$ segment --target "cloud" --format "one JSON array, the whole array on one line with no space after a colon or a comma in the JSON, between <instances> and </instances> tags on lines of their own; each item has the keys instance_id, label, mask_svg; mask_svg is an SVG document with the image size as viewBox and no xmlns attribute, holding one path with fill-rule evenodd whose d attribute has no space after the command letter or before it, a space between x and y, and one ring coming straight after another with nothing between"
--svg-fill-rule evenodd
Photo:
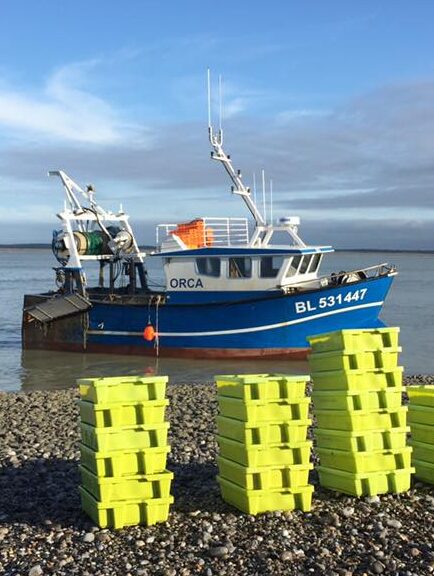
<instances>
[{"instance_id":1,"label":"cloud","mask_svg":"<svg viewBox=\"0 0 434 576\"><path fill-rule=\"evenodd\" d=\"M59 69L49 77L42 89L31 94L29 90L19 91L4 87L0 88L0 127L10 135L17 136L24 140L42 138L54 141L64 141L74 143L85 143L95 145L112 145L129 138L136 139L143 136L139 128L129 123L105 100L91 93L86 87L88 76L98 64L97 59L85 62L75 63Z\"/></svg>"}]
</instances>

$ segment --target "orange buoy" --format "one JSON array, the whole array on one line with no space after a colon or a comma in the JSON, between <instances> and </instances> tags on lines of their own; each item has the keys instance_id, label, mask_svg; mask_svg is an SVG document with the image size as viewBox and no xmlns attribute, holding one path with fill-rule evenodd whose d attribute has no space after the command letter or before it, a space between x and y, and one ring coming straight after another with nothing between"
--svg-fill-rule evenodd
<instances>
[{"instance_id":1,"label":"orange buoy","mask_svg":"<svg viewBox=\"0 0 434 576\"><path fill-rule=\"evenodd\" d=\"M148 341L150 341L154 340L156 336L156 332L152 324L148 324L145 328L143 334L144 339Z\"/></svg>"}]
</instances>

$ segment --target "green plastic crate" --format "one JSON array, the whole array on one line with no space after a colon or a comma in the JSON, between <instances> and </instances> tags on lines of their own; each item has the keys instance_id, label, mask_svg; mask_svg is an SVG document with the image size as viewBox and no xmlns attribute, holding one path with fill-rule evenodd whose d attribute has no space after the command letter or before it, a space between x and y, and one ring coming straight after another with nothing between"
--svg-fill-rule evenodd
<instances>
[{"instance_id":1,"label":"green plastic crate","mask_svg":"<svg viewBox=\"0 0 434 576\"><path fill-rule=\"evenodd\" d=\"M422 386L410 386L407 391L410 402L410 405L419 405L434 408L434 385L426 385Z\"/></svg>"},{"instance_id":2,"label":"green plastic crate","mask_svg":"<svg viewBox=\"0 0 434 576\"><path fill-rule=\"evenodd\" d=\"M387 470L397 470L410 468L412 448L408 447L399 450L364 452L354 452L332 449L318 448L317 452L319 456L321 466L330 469L334 469L341 470L353 473L362 473L381 472Z\"/></svg>"},{"instance_id":3,"label":"green plastic crate","mask_svg":"<svg viewBox=\"0 0 434 576\"><path fill-rule=\"evenodd\" d=\"M415 441L430 444L434 444L434 426L428 425L417 424L413 423L411 426L411 433L412 441Z\"/></svg>"},{"instance_id":4,"label":"green plastic crate","mask_svg":"<svg viewBox=\"0 0 434 576\"><path fill-rule=\"evenodd\" d=\"M409 415L408 417L410 425L417 424L427 425L430 426L434 426L434 409L427 406L423 406L415 405L410 402L409 407Z\"/></svg>"},{"instance_id":5,"label":"green plastic crate","mask_svg":"<svg viewBox=\"0 0 434 576\"><path fill-rule=\"evenodd\" d=\"M334 390L341 391L359 392L381 390L387 389L394 390L403 389L403 367L398 367L391 370L376 369L367 371L365 370L351 370L347 371L341 370L318 372L313 372L311 375L313 383L313 392L330 391Z\"/></svg>"},{"instance_id":6,"label":"green plastic crate","mask_svg":"<svg viewBox=\"0 0 434 576\"><path fill-rule=\"evenodd\" d=\"M248 490L260 490L293 489L308 484L309 471L314 468L312 464L293 465L287 466L270 466L254 468L249 468L227 459L219 457L217 459L220 477L232 482Z\"/></svg>"},{"instance_id":7,"label":"green plastic crate","mask_svg":"<svg viewBox=\"0 0 434 576\"><path fill-rule=\"evenodd\" d=\"M168 377L164 376L159 377L155 376L144 377L132 376L123 376L119 377L89 378L77 380L80 391L81 399L99 404L106 404L116 402L137 402L151 400L164 400L166 391L166 385L168 381Z\"/></svg>"},{"instance_id":8,"label":"green plastic crate","mask_svg":"<svg viewBox=\"0 0 434 576\"><path fill-rule=\"evenodd\" d=\"M412 440L411 445L413 448L413 459L419 461L423 461L434 465L434 444L425 443L419 442Z\"/></svg>"},{"instance_id":9,"label":"green plastic crate","mask_svg":"<svg viewBox=\"0 0 434 576\"><path fill-rule=\"evenodd\" d=\"M311 510L311 503L313 490L313 486L309 485L291 490L247 490L221 477L217 477L220 487L223 500L242 511L252 515L279 510L286 511L298 509L307 512Z\"/></svg>"},{"instance_id":10,"label":"green plastic crate","mask_svg":"<svg viewBox=\"0 0 434 576\"><path fill-rule=\"evenodd\" d=\"M309 337L307 339L314 353L344 350L354 352L374 351L398 347L398 339L400 329L396 327L392 328L369 329L345 329Z\"/></svg>"},{"instance_id":11,"label":"green plastic crate","mask_svg":"<svg viewBox=\"0 0 434 576\"><path fill-rule=\"evenodd\" d=\"M162 472L166 469L167 456L170 451L170 446L148 448L140 450L123 450L107 452L97 452L88 447L80 443L80 448L81 464L99 477L104 478L116 477L119 478L137 475L157 474Z\"/></svg>"},{"instance_id":12,"label":"green plastic crate","mask_svg":"<svg viewBox=\"0 0 434 576\"><path fill-rule=\"evenodd\" d=\"M98 452L107 452L121 450L138 450L153 447L162 447L167 445L169 423L153 424L145 426L141 426L117 428L97 428L81 422L81 439L83 443Z\"/></svg>"},{"instance_id":13,"label":"green plastic crate","mask_svg":"<svg viewBox=\"0 0 434 576\"><path fill-rule=\"evenodd\" d=\"M251 375L231 375L215 376L217 388L217 392L219 396L225 396L247 400L277 401L281 400L292 401L296 401L304 397L306 393L306 383L311 380L309 375L298 375L290 376L278 374L253 374Z\"/></svg>"},{"instance_id":14,"label":"green plastic crate","mask_svg":"<svg viewBox=\"0 0 434 576\"><path fill-rule=\"evenodd\" d=\"M173 473L166 470L159 474L134 476L118 478L100 478L88 470L84 466L80 466L80 470L82 482L82 486L99 501L110 501L117 500L138 499L145 500L153 498L168 498L170 495L170 488L173 477Z\"/></svg>"},{"instance_id":15,"label":"green plastic crate","mask_svg":"<svg viewBox=\"0 0 434 576\"><path fill-rule=\"evenodd\" d=\"M309 355L308 359L311 372L331 371L340 370L368 370L379 369L390 370L396 368L398 363L398 355L401 350L400 346L396 348L383 351L377 351L350 353L337 351L329 352L313 353Z\"/></svg>"},{"instance_id":16,"label":"green plastic crate","mask_svg":"<svg viewBox=\"0 0 434 576\"><path fill-rule=\"evenodd\" d=\"M167 498L144 500L137 499L129 500L114 500L110 502L98 502L84 487L79 487L82 509L93 521L99 528L113 528L118 529L127 526L143 524L148 526L167 521L169 513L169 508L174 500L172 496Z\"/></svg>"},{"instance_id":17,"label":"green plastic crate","mask_svg":"<svg viewBox=\"0 0 434 576\"><path fill-rule=\"evenodd\" d=\"M325 410L370 411L385 409L392 411L398 409L402 404L402 396L401 392L406 388L389 390L391 389L378 391L352 392L328 391L321 392L314 390L312 394L312 399L315 409Z\"/></svg>"},{"instance_id":18,"label":"green plastic crate","mask_svg":"<svg viewBox=\"0 0 434 576\"><path fill-rule=\"evenodd\" d=\"M266 402L254 400L248 401L240 399L220 396L218 397L219 411L221 416L247 422L251 424L274 421L276 422L302 420L306 420L308 417L310 398L302 398L295 403L279 402Z\"/></svg>"},{"instance_id":19,"label":"green plastic crate","mask_svg":"<svg viewBox=\"0 0 434 576\"><path fill-rule=\"evenodd\" d=\"M415 476L419 479L427 483L434 484L434 464L420 460L414 460L415 472Z\"/></svg>"},{"instance_id":20,"label":"green plastic crate","mask_svg":"<svg viewBox=\"0 0 434 576\"><path fill-rule=\"evenodd\" d=\"M88 424L98 427L118 427L155 424L164 423L165 410L169 400L158 400L156 401L133 402L129 403L120 402L108 404L96 404L86 401L80 401L79 405L81 421Z\"/></svg>"},{"instance_id":21,"label":"green plastic crate","mask_svg":"<svg viewBox=\"0 0 434 576\"><path fill-rule=\"evenodd\" d=\"M412 468L398 470L356 474L319 466L318 469L320 485L326 488L354 496L371 496L388 493L399 493L408 491L411 483L411 476L416 469Z\"/></svg>"},{"instance_id":22,"label":"green plastic crate","mask_svg":"<svg viewBox=\"0 0 434 576\"><path fill-rule=\"evenodd\" d=\"M219 445L220 456L238 463L244 466L251 467L282 465L305 464L309 463L312 444L311 441L302 442L297 446L291 446L285 445L268 447L258 446L248 446L230 439L219 436L217 436L217 441Z\"/></svg>"},{"instance_id":23,"label":"green plastic crate","mask_svg":"<svg viewBox=\"0 0 434 576\"><path fill-rule=\"evenodd\" d=\"M316 443L318 448L323 448L352 451L353 452L369 452L377 450L392 450L405 448L407 444L407 432L410 431L410 427L381 430L350 432L346 430L332 430L315 428Z\"/></svg>"},{"instance_id":24,"label":"green plastic crate","mask_svg":"<svg viewBox=\"0 0 434 576\"><path fill-rule=\"evenodd\" d=\"M280 422L267 422L256 424L252 424L231 418L227 418L222 416L218 416L217 421L218 435L232 439L247 445L259 445L292 444L302 442L306 440L308 427L311 423L311 419Z\"/></svg>"},{"instance_id":25,"label":"green plastic crate","mask_svg":"<svg viewBox=\"0 0 434 576\"><path fill-rule=\"evenodd\" d=\"M327 410L316 410L317 424L319 429L326 429L358 431L381 430L406 427L407 407L402 407L393 412L385 411L364 411L355 412Z\"/></svg>"}]
</instances>

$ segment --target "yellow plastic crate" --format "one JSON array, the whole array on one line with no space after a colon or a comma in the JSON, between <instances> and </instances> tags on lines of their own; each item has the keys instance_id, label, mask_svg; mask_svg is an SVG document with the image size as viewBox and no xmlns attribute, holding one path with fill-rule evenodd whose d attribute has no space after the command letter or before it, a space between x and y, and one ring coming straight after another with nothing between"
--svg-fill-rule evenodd
<instances>
[{"instance_id":1,"label":"yellow plastic crate","mask_svg":"<svg viewBox=\"0 0 434 576\"><path fill-rule=\"evenodd\" d=\"M153 447L140 450L123 450L107 452L97 452L88 447L80 443L80 448L81 464L100 478L104 478L115 477L119 478L141 474L157 474L162 472L166 469L167 456L170 451L170 446L158 447Z\"/></svg>"},{"instance_id":2,"label":"yellow plastic crate","mask_svg":"<svg viewBox=\"0 0 434 576\"><path fill-rule=\"evenodd\" d=\"M281 400L292 401L296 401L304 397L306 393L306 383L310 381L310 376L306 375L298 375L290 376L278 374L252 374L250 375L220 375L215 377L217 388L217 392L219 396L225 396L247 400L277 401Z\"/></svg>"},{"instance_id":3,"label":"yellow plastic crate","mask_svg":"<svg viewBox=\"0 0 434 576\"><path fill-rule=\"evenodd\" d=\"M311 372L331 371L342 370L372 370L376 369L391 370L397 367L398 363L398 355L401 350L400 346L396 348L383 351L358 352L354 353L340 352L340 351L313 353L309 355L308 359Z\"/></svg>"},{"instance_id":4,"label":"yellow plastic crate","mask_svg":"<svg viewBox=\"0 0 434 576\"><path fill-rule=\"evenodd\" d=\"M312 399L315 409L325 410L370 411L385 409L392 411L398 409L402 404L402 396L401 392L406 388L398 389L376 391L354 392L327 391L321 392L314 390L312 394Z\"/></svg>"},{"instance_id":5,"label":"yellow plastic crate","mask_svg":"<svg viewBox=\"0 0 434 576\"><path fill-rule=\"evenodd\" d=\"M285 445L268 447L258 446L248 446L230 439L219 436L217 436L217 441L219 445L220 456L248 467L272 466L277 465L309 464L312 442L310 441L301 442L298 446L291 446Z\"/></svg>"},{"instance_id":6,"label":"yellow plastic crate","mask_svg":"<svg viewBox=\"0 0 434 576\"><path fill-rule=\"evenodd\" d=\"M353 473L362 473L381 472L387 470L396 470L410 468L412 448L408 447L398 450L366 452L358 452L358 453L333 449L318 448L317 452L319 456L321 466L331 469L341 470Z\"/></svg>"},{"instance_id":7,"label":"yellow plastic crate","mask_svg":"<svg viewBox=\"0 0 434 576\"><path fill-rule=\"evenodd\" d=\"M402 407L393 412L385 411L363 411L355 412L327 410L316 410L317 424L319 429L323 429L358 431L381 430L406 427L407 407Z\"/></svg>"},{"instance_id":8,"label":"yellow plastic crate","mask_svg":"<svg viewBox=\"0 0 434 576\"><path fill-rule=\"evenodd\" d=\"M127 526L143 524L148 526L167 521L169 513L169 508L174 500L172 496L167 498L144 500L137 499L131 500L122 500L107 502L98 502L84 487L79 487L82 509L93 521L99 528L113 528L118 529Z\"/></svg>"},{"instance_id":9,"label":"yellow plastic crate","mask_svg":"<svg viewBox=\"0 0 434 576\"><path fill-rule=\"evenodd\" d=\"M430 463L434 465L434 443L427 443L419 442L412 440L411 445L413 448L413 456L414 460Z\"/></svg>"},{"instance_id":10,"label":"yellow plastic crate","mask_svg":"<svg viewBox=\"0 0 434 576\"><path fill-rule=\"evenodd\" d=\"M410 425L416 424L420 424L434 427L434 409L430 407L424 406L415 405L410 402L409 407L409 415L408 417Z\"/></svg>"},{"instance_id":11,"label":"yellow plastic crate","mask_svg":"<svg viewBox=\"0 0 434 576\"><path fill-rule=\"evenodd\" d=\"M410 386L407 391L410 401L410 405L418 405L423 406L430 407L434 410L434 385L426 385L422 386Z\"/></svg>"},{"instance_id":12,"label":"yellow plastic crate","mask_svg":"<svg viewBox=\"0 0 434 576\"><path fill-rule=\"evenodd\" d=\"M343 370L316 372L311 373L313 384L313 391L328 391L335 390L355 392L382 390L386 389L393 390L403 389L403 367L397 367L391 370L378 369L372 370L351 370L347 371Z\"/></svg>"},{"instance_id":13,"label":"yellow plastic crate","mask_svg":"<svg viewBox=\"0 0 434 576\"><path fill-rule=\"evenodd\" d=\"M166 391L166 385L168 381L168 377L164 376L159 377L155 376L144 377L134 376L123 376L119 377L89 378L77 380L80 391L81 399L98 404L106 404L116 402L136 402L152 400L164 400Z\"/></svg>"},{"instance_id":14,"label":"yellow plastic crate","mask_svg":"<svg viewBox=\"0 0 434 576\"><path fill-rule=\"evenodd\" d=\"M434 426L418 424L413 423L411 426L411 433L412 441L415 441L434 445Z\"/></svg>"},{"instance_id":15,"label":"yellow plastic crate","mask_svg":"<svg viewBox=\"0 0 434 576\"><path fill-rule=\"evenodd\" d=\"M420 460L414 460L415 472L415 476L419 479L427 483L434 484L434 464Z\"/></svg>"},{"instance_id":16,"label":"yellow plastic crate","mask_svg":"<svg viewBox=\"0 0 434 576\"><path fill-rule=\"evenodd\" d=\"M152 498L168 498L170 495L170 488L173 477L173 473L166 470L160 474L146 475L141 475L118 478L100 478L88 470L84 466L80 466L80 470L82 482L82 486L99 501L107 501L133 499L137 499L146 500Z\"/></svg>"},{"instance_id":17,"label":"yellow plastic crate","mask_svg":"<svg viewBox=\"0 0 434 576\"><path fill-rule=\"evenodd\" d=\"M153 424L146 426L141 426L117 428L97 428L81 422L81 439L83 443L98 452L108 452L120 450L137 450L154 447L163 447L167 445L169 423Z\"/></svg>"},{"instance_id":18,"label":"yellow plastic crate","mask_svg":"<svg viewBox=\"0 0 434 576\"><path fill-rule=\"evenodd\" d=\"M308 427L311 423L311 419L280 422L267 422L256 424L252 424L235 419L218 416L217 421L218 435L232 439L247 445L261 445L290 444L295 444L306 440Z\"/></svg>"},{"instance_id":19,"label":"yellow plastic crate","mask_svg":"<svg viewBox=\"0 0 434 576\"><path fill-rule=\"evenodd\" d=\"M133 402L129 403L120 402L108 404L96 404L86 401L80 401L79 405L81 421L88 424L98 427L118 427L142 425L159 424L164 422L165 410L169 400L158 400L156 401Z\"/></svg>"},{"instance_id":20,"label":"yellow plastic crate","mask_svg":"<svg viewBox=\"0 0 434 576\"><path fill-rule=\"evenodd\" d=\"M293 489L308 484L309 471L314 468L312 464L296 464L288 466L271 466L252 468L246 467L221 457L217 458L220 477L232 482L248 490L260 490Z\"/></svg>"},{"instance_id":21,"label":"yellow plastic crate","mask_svg":"<svg viewBox=\"0 0 434 576\"><path fill-rule=\"evenodd\" d=\"M265 403L261 400L256 400L246 401L241 399L219 396L218 401L220 415L228 418L232 418L252 424L274 421L274 422L307 420L308 416L310 398L303 398L295 403L279 402L269 402Z\"/></svg>"},{"instance_id":22,"label":"yellow plastic crate","mask_svg":"<svg viewBox=\"0 0 434 576\"><path fill-rule=\"evenodd\" d=\"M314 353L342 350L357 352L384 350L398 347L399 328L395 327L389 328L367 329L345 329L309 337L307 339Z\"/></svg>"},{"instance_id":23,"label":"yellow plastic crate","mask_svg":"<svg viewBox=\"0 0 434 576\"><path fill-rule=\"evenodd\" d=\"M293 510L298 509L307 512L311 510L311 503L313 490L313 486L309 485L291 490L288 489L271 491L267 490L247 490L235 484L220 477L216 477L220 485L222 497L229 504L248 514L254 515L262 513L280 510Z\"/></svg>"},{"instance_id":24,"label":"yellow plastic crate","mask_svg":"<svg viewBox=\"0 0 434 576\"><path fill-rule=\"evenodd\" d=\"M408 491L411 483L411 476L415 470L414 468L370 473L364 473L356 474L319 466L318 469L320 485L329 489L355 496L371 496L388 493L399 493Z\"/></svg>"},{"instance_id":25,"label":"yellow plastic crate","mask_svg":"<svg viewBox=\"0 0 434 576\"><path fill-rule=\"evenodd\" d=\"M382 430L378 430L351 432L346 430L332 430L315 428L316 443L318 448L323 448L352 451L353 452L369 452L379 450L393 450L405 448L407 444L407 434L410 430L410 427L405 427Z\"/></svg>"}]
</instances>

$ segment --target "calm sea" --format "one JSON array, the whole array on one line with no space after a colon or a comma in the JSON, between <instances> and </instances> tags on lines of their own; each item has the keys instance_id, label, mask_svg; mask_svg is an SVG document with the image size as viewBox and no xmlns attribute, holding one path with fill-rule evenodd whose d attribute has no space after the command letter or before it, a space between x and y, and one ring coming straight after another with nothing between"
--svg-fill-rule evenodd
<instances>
[{"instance_id":1,"label":"calm sea","mask_svg":"<svg viewBox=\"0 0 434 576\"><path fill-rule=\"evenodd\" d=\"M142 357L36 351L21 351L21 311L24 292L35 293L53 288L53 266L57 265L49 250L0 249L0 390L64 388L73 385L77 377L89 376L156 373L169 375L172 381L187 382L199 382L211 380L215 374L277 372L300 373L308 369L305 362L265 360L225 361L166 359L153 359ZM399 271L383 310L382 318L388 325L401 327L401 343L403 350L401 361L407 373L434 374L434 309L432 302L434 279L434 254L345 252L329 255L322 269L323 272L347 270L387 262L397 265ZM162 280L157 270L150 270L150 277L158 283Z\"/></svg>"}]
</instances>

